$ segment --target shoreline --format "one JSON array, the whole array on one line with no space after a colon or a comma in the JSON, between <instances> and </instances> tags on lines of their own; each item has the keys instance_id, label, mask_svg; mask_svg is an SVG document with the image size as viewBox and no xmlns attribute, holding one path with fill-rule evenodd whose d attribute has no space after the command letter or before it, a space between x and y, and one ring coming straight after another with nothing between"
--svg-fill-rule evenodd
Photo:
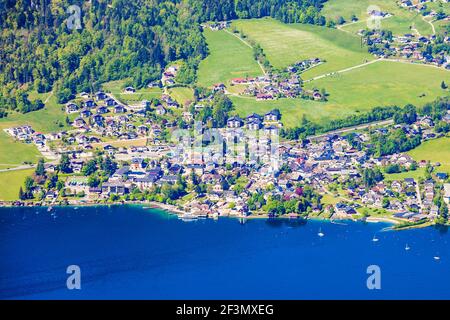
<instances>
[{"instance_id":1,"label":"shoreline","mask_svg":"<svg viewBox=\"0 0 450 320\"><path fill-rule=\"evenodd\" d=\"M430 222L402 227L396 227L407 221L402 221L387 217L380 217L370 216L360 219L345 218L339 219L316 217L304 217L298 214L289 214L280 216L272 217L267 214L233 215L219 216L221 215L195 215L186 210L181 209L179 206L151 201L104 202L86 201L81 202L77 201L73 201L66 204L61 204L22 202L14 201L16 202L0 202L0 208L19 208L23 207L28 208L44 207L42 208L55 207L91 207L100 206L134 205L142 207L144 209L158 209L163 211L168 214L175 215L181 220L185 214L187 219L212 219L225 218L246 219L250 220L257 219L291 219L319 221L345 225L345 222L387 223L392 225L385 228L386 230L397 231L407 230L430 227L435 224ZM15 205L20 202L22 205Z\"/></svg>"}]
</instances>

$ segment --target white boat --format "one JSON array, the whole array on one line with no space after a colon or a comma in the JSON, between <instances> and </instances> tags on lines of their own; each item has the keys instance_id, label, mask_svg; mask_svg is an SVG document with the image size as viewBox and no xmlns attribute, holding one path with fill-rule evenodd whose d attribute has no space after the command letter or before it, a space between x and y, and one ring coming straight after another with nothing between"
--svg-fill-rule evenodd
<instances>
[{"instance_id":1,"label":"white boat","mask_svg":"<svg viewBox=\"0 0 450 320\"><path fill-rule=\"evenodd\" d=\"M193 221L198 219L198 217L197 216L190 213L185 213L181 215L180 214L179 218L184 221Z\"/></svg>"},{"instance_id":2,"label":"white boat","mask_svg":"<svg viewBox=\"0 0 450 320\"><path fill-rule=\"evenodd\" d=\"M406 251L410 250L410 248L408 244L406 244L405 249Z\"/></svg>"},{"instance_id":3,"label":"white boat","mask_svg":"<svg viewBox=\"0 0 450 320\"><path fill-rule=\"evenodd\" d=\"M323 237L324 235L324 234L321 230L321 228L319 228L319 231L317 235L320 237Z\"/></svg>"},{"instance_id":4,"label":"white boat","mask_svg":"<svg viewBox=\"0 0 450 320\"><path fill-rule=\"evenodd\" d=\"M48 206L47 212L51 212L53 209L54 208L50 206L49 208Z\"/></svg>"},{"instance_id":5,"label":"white boat","mask_svg":"<svg viewBox=\"0 0 450 320\"><path fill-rule=\"evenodd\" d=\"M378 237L377 239L375 234L372 240L374 242L378 242L379 241Z\"/></svg>"},{"instance_id":6,"label":"white boat","mask_svg":"<svg viewBox=\"0 0 450 320\"><path fill-rule=\"evenodd\" d=\"M440 260L440 257L438 256L434 256L434 260Z\"/></svg>"}]
</instances>

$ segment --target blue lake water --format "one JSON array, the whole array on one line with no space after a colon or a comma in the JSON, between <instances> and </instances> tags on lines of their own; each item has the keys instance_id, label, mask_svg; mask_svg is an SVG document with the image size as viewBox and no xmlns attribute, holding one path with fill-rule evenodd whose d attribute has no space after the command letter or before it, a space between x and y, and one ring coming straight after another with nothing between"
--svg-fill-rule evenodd
<instances>
[{"instance_id":1,"label":"blue lake water","mask_svg":"<svg viewBox=\"0 0 450 320\"><path fill-rule=\"evenodd\" d=\"M201 220L186 223L158 210L146 210L138 206L114 206L106 207L55 208L50 214L45 208L0 208L0 299L33 299L450 299L450 236L447 231L430 228L402 231L381 231L389 225L382 223L362 223L348 222L344 225L315 221L304 223L285 219L275 220L254 219L242 224L237 219ZM66 285L66 267L77 264L81 270L81 290L67 290ZM368 265L379 265L381 272L381 290L367 290ZM325 234L322 238L317 235L319 228ZM407 243L411 250L404 250ZM372 241L375 234L378 241Z\"/></svg>"}]
</instances>

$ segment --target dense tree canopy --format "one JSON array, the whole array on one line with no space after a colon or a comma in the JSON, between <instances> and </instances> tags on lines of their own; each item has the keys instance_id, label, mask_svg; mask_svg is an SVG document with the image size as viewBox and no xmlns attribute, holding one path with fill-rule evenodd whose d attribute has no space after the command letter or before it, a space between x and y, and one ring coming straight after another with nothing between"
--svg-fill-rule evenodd
<instances>
[{"instance_id":1,"label":"dense tree canopy","mask_svg":"<svg viewBox=\"0 0 450 320\"><path fill-rule=\"evenodd\" d=\"M324 23L324 18L319 15L322 0L133 0L94 0L90 1L72 0L0 0L0 24L2 28L0 39L0 83L2 87L0 94L1 105L22 112L32 111L42 107L41 103L34 105L23 95L27 90L34 89L40 93L54 90L59 103L67 102L76 92L97 90L100 84L107 81L129 78L129 84L139 88L160 77L162 68L173 61L182 60L184 64L179 76L182 83L191 83L195 81L197 65L207 54L207 46L200 27L200 22L254 17L271 16L286 22ZM1 116L7 116L2 110Z\"/></svg>"}]
</instances>

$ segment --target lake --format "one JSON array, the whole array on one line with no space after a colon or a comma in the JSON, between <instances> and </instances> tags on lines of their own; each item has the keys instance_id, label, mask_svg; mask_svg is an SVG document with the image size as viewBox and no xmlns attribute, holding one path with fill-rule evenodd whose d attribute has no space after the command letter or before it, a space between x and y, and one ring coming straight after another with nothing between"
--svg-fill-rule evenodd
<instances>
[{"instance_id":1,"label":"lake","mask_svg":"<svg viewBox=\"0 0 450 320\"><path fill-rule=\"evenodd\" d=\"M46 208L0 208L0 299L450 299L450 236L446 229L427 228L401 231L384 231L388 224L380 223L345 222L337 224L328 222L316 221L250 219L244 222L234 218L208 219L185 222L160 210L120 205L107 207L57 207L49 213ZM66 286L67 275L66 270L69 265L78 265L81 271L81 290L68 290ZM379 266L381 289L369 290L367 286L367 268L372 265Z\"/></svg>"}]
</instances>

